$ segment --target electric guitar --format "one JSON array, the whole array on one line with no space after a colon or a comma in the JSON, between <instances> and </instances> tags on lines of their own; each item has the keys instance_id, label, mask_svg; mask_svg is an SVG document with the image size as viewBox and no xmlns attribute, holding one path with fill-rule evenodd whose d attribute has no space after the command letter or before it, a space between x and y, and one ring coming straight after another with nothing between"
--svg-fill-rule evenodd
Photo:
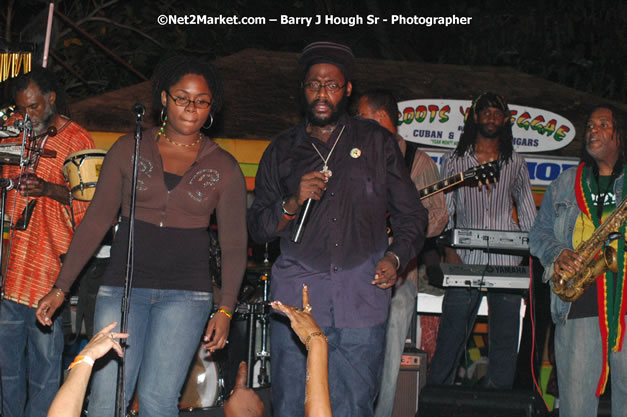
<instances>
[{"instance_id":1,"label":"electric guitar","mask_svg":"<svg viewBox=\"0 0 627 417\"><path fill-rule=\"evenodd\" d=\"M422 200L432 195L446 190L469 180L475 180L484 183L498 181L499 173L499 168L498 161L491 161L489 162L475 166L463 172L454 175L423 188L418 191L421 200Z\"/></svg>"}]
</instances>

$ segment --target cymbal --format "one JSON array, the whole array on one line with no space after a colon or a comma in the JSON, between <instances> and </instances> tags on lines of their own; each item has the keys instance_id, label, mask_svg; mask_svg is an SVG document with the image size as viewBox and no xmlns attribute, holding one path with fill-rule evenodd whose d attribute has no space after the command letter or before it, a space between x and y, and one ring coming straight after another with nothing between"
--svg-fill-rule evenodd
<instances>
[{"instance_id":1,"label":"cymbal","mask_svg":"<svg viewBox=\"0 0 627 417\"><path fill-rule=\"evenodd\" d=\"M256 263L251 261L248 261L246 271L252 273L262 275L270 275L271 273L272 264L269 262Z\"/></svg>"}]
</instances>

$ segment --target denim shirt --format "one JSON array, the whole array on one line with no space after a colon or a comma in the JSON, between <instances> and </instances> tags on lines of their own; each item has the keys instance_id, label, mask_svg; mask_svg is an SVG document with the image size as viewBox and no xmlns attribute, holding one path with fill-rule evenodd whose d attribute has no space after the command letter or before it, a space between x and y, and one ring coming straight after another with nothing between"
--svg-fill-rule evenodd
<instances>
[{"instance_id":1,"label":"denim shirt","mask_svg":"<svg viewBox=\"0 0 627 417\"><path fill-rule=\"evenodd\" d=\"M538 257L544 268L543 282L549 282L554 272L554 261L564 248L574 250L572 243L572 237L576 221L581 212L577 204L575 193L575 184L577 167L572 167L563 173L549 186L544 195L541 207L529 234L529 244L531 254ZM564 323L570 310L571 303L562 300L551 291L551 315L555 324ZM622 173L614 183L617 205L621 198L624 178Z\"/></svg>"}]
</instances>

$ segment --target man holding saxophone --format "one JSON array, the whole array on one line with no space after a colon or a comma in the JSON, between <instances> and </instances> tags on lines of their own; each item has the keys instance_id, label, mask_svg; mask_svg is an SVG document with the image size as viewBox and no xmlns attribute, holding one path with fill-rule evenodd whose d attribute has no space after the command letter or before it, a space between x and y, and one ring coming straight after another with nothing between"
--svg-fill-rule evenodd
<instances>
[{"instance_id":1,"label":"man holding saxophone","mask_svg":"<svg viewBox=\"0 0 627 417\"><path fill-rule=\"evenodd\" d=\"M541 208L529 235L531 253L539 258L545 269L543 280L551 283L553 291L551 295L551 313L555 325L555 351L559 391L559 417L597 416L598 398L604 391L611 374L612 416L627 416L627 353L623 347L627 306L627 286L625 280L625 222L627 201L621 204L626 167L624 144L627 118L613 106L603 105L592 109L586 124L582 161L580 165L566 171L552 183L545 193ZM607 269L604 260L594 262L595 255L609 243L615 250L615 265ZM595 264L602 266L590 273ZM584 278L588 272L592 276L588 279Z\"/></svg>"}]
</instances>

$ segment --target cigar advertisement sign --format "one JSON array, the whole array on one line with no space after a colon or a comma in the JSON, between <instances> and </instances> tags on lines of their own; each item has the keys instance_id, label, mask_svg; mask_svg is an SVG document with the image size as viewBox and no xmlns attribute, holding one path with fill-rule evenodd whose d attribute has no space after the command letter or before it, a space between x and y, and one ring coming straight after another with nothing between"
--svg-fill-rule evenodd
<instances>
[{"instance_id":1,"label":"cigar advertisement sign","mask_svg":"<svg viewBox=\"0 0 627 417\"><path fill-rule=\"evenodd\" d=\"M425 99L399 102L398 133L406 140L428 146L434 146L446 148L455 148L461 135L471 104L471 100ZM509 104L511 116L514 150L520 153L530 153L550 151L562 148L569 144L575 137L575 128L569 120L551 111L513 104Z\"/></svg>"}]
</instances>

